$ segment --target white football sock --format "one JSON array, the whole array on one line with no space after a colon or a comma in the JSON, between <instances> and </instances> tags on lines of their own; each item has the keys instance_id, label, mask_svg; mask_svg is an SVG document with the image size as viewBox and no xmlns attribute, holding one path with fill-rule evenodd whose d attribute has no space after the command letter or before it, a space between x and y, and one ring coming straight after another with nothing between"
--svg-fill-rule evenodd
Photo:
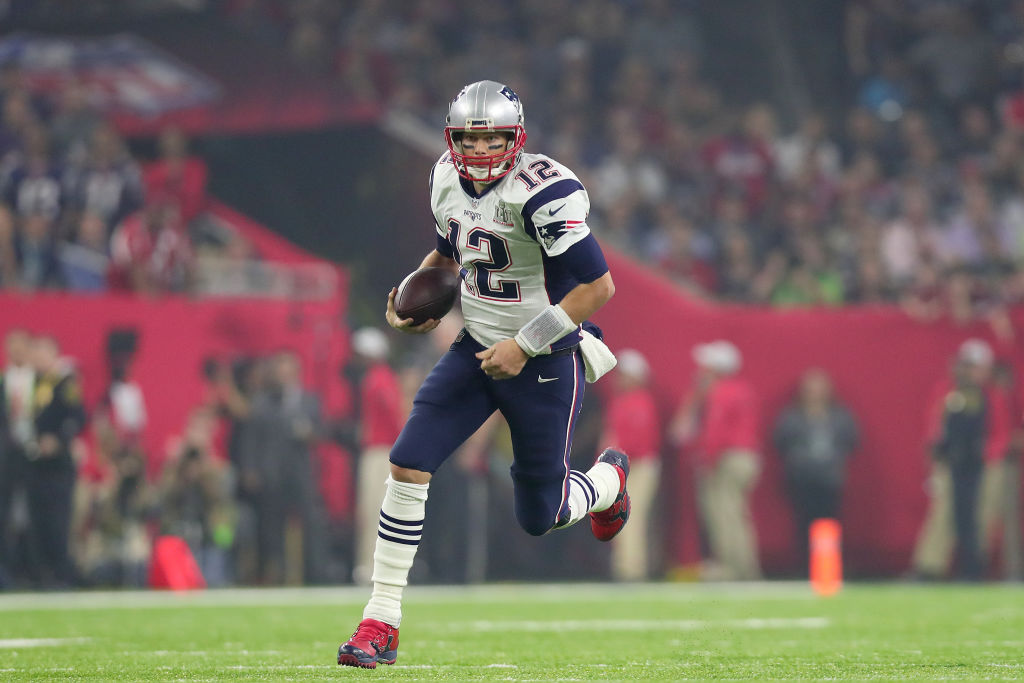
<instances>
[{"instance_id":1,"label":"white football sock","mask_svg":"<svg viewBox=\"0 0 1024 683\"><path fill-rule=\"evenodd\" d=\"M415 484L395 481L389 476L381 511L373 565L373 591L363 614L364 619L373 618L398 628L401 621L401 600L421 537L429 484Z\"/></svg>"},{"instance_id":2,"label":"white football sock","mask_svg":"<svg viewBox=\"0 0 1024 683\"><path fill-rule=\"evenodd\" d=\"M605 510L611 506L618 495L620 486L619 471L615 466L605 462L597 462L587 473L597 490L598 498L590 510L592 512L599 512Z\"/></svg>"},{"instance_id":3,"label":"white football sock","mask_svg":"<svg viewBox=\"0 0 1024 683\"><path fill-rule=\"evenodd\" d=\"M618 494L620 483L617 469L609 463L598 462L586 473L574 470L570 471L569 505L570 513L569 520L561 525L561 527L571 526L590 512L597 512L605 510L613 503Z\"/></svg>"}]
</instances>

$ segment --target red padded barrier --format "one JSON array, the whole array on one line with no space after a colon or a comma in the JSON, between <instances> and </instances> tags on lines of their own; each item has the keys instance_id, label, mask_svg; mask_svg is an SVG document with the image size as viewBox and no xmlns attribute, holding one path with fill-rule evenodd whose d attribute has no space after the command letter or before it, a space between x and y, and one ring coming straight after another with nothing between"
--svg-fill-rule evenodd
<instances>
[{"instance_id":1,"label":"red padded barrier","mask_svg":"<svg viewBox=\"0 0 1024 683\"><path fill-rule=\"evenodd\" d=\"M23 327L35 333L51 334L59 340L64 354L77 360L87 406L92 408L108 382L104 351L107 331L119 327L133 327L139 331L139 342L133 375L143 388L149 421L144 445L149 457L148 473L152 477L159 473L169 437L182 433L187 414L204 399L203 360L214 355L230 358L243 354L263 354L286 348L296 350L303 359L307 385L325 396L325 405L343 405L349 403L336 397L347 390L339 380L338 369L346 358L348 336L343 317L346 292L340 291L335 299L319 302L296 302L249 299L216 299L194 300L183 297L88 296L65 293L39 293L31 296L0 292L0 337L13 327Z\"/></svg>"},{"instance_id":2,"label":"red padded barrier","mask_svg":"<svg viewBox=\"0 0 1024 683\"><path fill-rule=\"evenodd\" d=\"M978 336L991 341L1000 355L1012 361L1021 378L1022 343L996 345L988 326L980 322L963 328L946 321L920 324L893 307L777 310L712 304L689 299L665 281L615 253L606 253L616 284L617 295L595 316L613 350L630 347L643 351L651 362L656 392L667 417L674 410L693 377L692 345L718 338L728 338L740 348L744 357L743 374L755 385L761 396L766 443L774 420L793 393L798 378L805 369L816 365L830 372L838 392L859 419L862 443L851 461L842 512L845 566L849 574L891 574L905 570L927 502L923 486L927 471L924 438L926 401L936 382L946 374L949 360L965 337ZM795 533L782 486L780 467L773 450L765 449L765 469L754 495L753 509L766 571L798 571ZM670 563L684 565L699 558L692 475L680 453L669 452L665 492L674 512L664 525L669 536ZM1024 315L1014 314L1017 329L1024 335Z\"/></svg>"}]
</instances>

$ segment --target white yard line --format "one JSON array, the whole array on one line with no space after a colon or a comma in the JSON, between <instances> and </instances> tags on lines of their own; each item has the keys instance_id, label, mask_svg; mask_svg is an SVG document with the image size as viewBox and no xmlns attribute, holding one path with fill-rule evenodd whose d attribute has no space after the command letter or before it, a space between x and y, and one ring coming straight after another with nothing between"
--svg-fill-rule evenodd
<instances>
[{"instance_id":1,"label":"white yard line","mask_svg":"<svg viewBox=\"0 0 1024 683\"><path fill-rule=\"evenodd\" d=\"M674 620L670 619L618 620L558 620L550 621L528 620L480 620L464 623L453 623L448 626L449 631L488 632L553 632L576 631L691 631L714 628L749 630L795 629L821 629L830 626L829 620L822 617L803 617L799 618L764 618L709 620ZM437 628L444 628L438 623Z\"/></svg>"},{"instance_id":2,"label":"white yard line","mask_svg":"<svg viewBox=\"0 0 1024 683\"><path fill-rule=\"evenodd\" d=\"M229 665L221 668L234 671L250 671L272 670L276 671L295 670L337 670L337 665L332 664L328 665Z\"/></svg>"},{"instance_id":3,"label":"white yard line","mask_svg":"<svg viewBox=\"0 0 1024 683\"><path fill-rule=\"evenodd\" d=\"M18 649L42 647L54 647L72 644L78 644L89 642L91 638L12 638L8 639L0 639L0 649Z\"/></svg>"},{"instance_id":4,"label":"white yard line","mask_svg":"<svg viewBox=\"0 0 1024 683\"><path fill-rule=\"evenodd\" d=\"M732 600L811 600L815 597L805 582L750 582L745 583L695 584L654 583L621 585L599 584L486 584L471 586L412 586L406 592L408 600L423 603L440 603L455 600L482 603L517 603L527 596L540 598L549 603L570 602L589 599L600 599L605 602L629 602L647 597L662 602L694 602ZM0 611L64 610L297 605L362 605L370 593L369 587L354 586L302 588L242 588L179 592L155 591L98 591L38 594L28 593L0 594Z\"/></svg>"}]
</instances>

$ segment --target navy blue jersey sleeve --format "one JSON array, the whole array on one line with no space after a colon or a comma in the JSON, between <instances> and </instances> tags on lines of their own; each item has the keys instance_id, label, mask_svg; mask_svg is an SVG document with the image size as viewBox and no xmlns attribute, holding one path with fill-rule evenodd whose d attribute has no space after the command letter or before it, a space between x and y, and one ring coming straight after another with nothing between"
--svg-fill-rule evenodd
<instances>
[{"instance_id":1,"label":"navy blue jersey sleeve","mask_svg":"<svg viewBox=\"0 0 1024 683\"><path fill-rule=\"evenodd\" d=\"M436 236L436 250L444 256L454 259L454 251L452 246L446 237L438 233Z\"/></svg>"},{"instance_id":2,"label":"navy blue jersey sleeve","mask_svg":"<svg viewBox=\"0 0 1024 683\"><path fill-rule=\"evenodd\" d=\"M600 246L592 234L587 234L584 238L572 245L562 253L556 256L548 257L556 262L578 281L582 283L591 283L607 273L609 269Z\"/></svg>"}]
</instances>

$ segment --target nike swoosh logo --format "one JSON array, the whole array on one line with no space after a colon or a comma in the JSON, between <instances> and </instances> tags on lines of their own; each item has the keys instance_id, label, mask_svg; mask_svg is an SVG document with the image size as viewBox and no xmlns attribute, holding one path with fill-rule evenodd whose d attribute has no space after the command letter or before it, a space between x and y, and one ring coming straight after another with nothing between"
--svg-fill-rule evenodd
<instances>
[{"instance_id":1,"label":"nike swoosh logo","mask_svg":"<svg viewBox=\"0 0 1024 683\"><path fill-rule=\"evenodd\" d=\"M538 376L537 380L539 384L540 383L544 383L554 381L558 379L557 377L547 378L543 378L545 377Z\"/></svg>"},{"instance_id":2,"label":"nike swoosh logo","mask_svg":"<svg viewBox=\"0 0 1024 683\"><path fill-rule=\"evenodd\" d=\"M563 209L566 205L565 203L559 207L558 208L553 210L549 208L549 216L553 216L555 215Z\"/></svg>"}]
</instances>

